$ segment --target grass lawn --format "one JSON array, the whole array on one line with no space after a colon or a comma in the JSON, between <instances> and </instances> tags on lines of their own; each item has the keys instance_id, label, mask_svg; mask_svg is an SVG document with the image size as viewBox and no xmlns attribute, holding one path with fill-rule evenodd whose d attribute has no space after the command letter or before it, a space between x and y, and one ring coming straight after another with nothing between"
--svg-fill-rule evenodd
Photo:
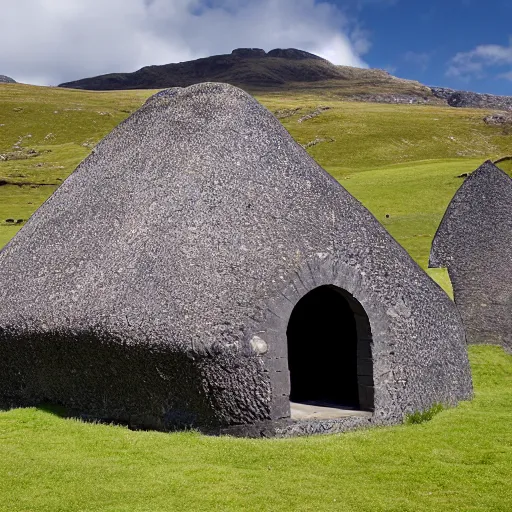
<instances>
[{"instance_id":1,"label":"grass lawn","mask_svg":"<svg viewBox=\"0 0 512 512\"><path fill-rule=\"evenodd\" d=\"M512 157L509 157L507 160L503 161L498 164L499 167L510 175L512 175Z\"/></svg>"},{"instance_id":2,"label":"grass lawn","mask_svg":"<svg viewBox=\"0 0 512 512\"><path fill-rule=\"evenodd\" d=\"M443 411L426 423L383 428L338 435L288 439L256 440L208 437L194 433L167 434L151 432L134 432L121 427L89 424L63 418L41 409L21 409L0 413L0 511L49 511L203 511L318 511L329 510L352 511L478 511L509 512L512 507L512 357L498 347L479 346L469 348L476 391L475 399L456 408Z\"/></svg>"}]
</instances>

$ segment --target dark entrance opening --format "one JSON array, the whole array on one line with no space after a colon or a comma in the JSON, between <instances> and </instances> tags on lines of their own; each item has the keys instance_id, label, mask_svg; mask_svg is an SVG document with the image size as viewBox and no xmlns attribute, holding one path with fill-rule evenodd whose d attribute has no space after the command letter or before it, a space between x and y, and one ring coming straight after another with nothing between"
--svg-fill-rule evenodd
<instances>
[{"instance_id":1,"label":"dark entrance opening","mask_svg":"<svg viewBox=\"0 0 512 512\"><path fill-rule=\"evenodd\" d=\"M368 411L373 411L373 367L371 351L371 332L368 318L360 303L346 291L334 286L329 285L316 288L304 296L296 305L291 315L287 329L288 351L288 362L291 384L290 401L298 403L312 403Z\"/></svg>"}]
</instances>

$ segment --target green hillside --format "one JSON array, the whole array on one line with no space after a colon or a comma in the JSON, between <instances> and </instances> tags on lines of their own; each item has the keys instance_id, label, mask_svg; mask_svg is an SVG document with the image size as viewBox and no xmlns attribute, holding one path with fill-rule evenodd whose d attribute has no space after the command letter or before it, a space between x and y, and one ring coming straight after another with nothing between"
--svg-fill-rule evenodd
<instances>
[{"instance_id":1,"label":"green hillside","mask_svg":"<svg viewBox=\"0 0 512 512\"><path fill-rule=\"evenodd\" d=\"M257 98L280 118L284 125L298 142L308 146L309 153L346 188L371 210L421 266L426 267L430 242L448 203L463 179L456 176L474 169L487 158L496 158L510 154L512 146L512 134L504 128L486 125L483 121L486 111L433 106L373 104L341 101L331 94L319 91L313 93L270 93ZM1 85L0 90L0 208L0 248L9 240L37 208L90 152L92 147L115 126L143 103L153 91L92 92L18 85ZM299 122L301 118L318 112L318 116ZM510 162L504 162L505 169L511 170Z\"/></svg>"},{"instance_id":2,"label":"green hillside","mask_svg":"<svg viewBox=\"0 0 512 512\"><path fill-rule=\"evenodd\" d=\"M2 85L0 87L0 247L4 246L23 224L14 224L8 221L27 220L38 207L90 152L93 146L119 123L140 106L151 91L91 93L62 89L21 85Z\"/></svg>"}]
</instances>

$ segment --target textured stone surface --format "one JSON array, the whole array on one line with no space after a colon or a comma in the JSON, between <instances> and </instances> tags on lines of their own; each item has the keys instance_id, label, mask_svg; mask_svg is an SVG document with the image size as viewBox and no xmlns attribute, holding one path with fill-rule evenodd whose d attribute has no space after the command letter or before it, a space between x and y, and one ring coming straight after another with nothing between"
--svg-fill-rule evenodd
<instances>
[{"instance_id":1,"label":"textured stone surface","mask_svg":"<svg viewBox=\"0 0 512 512\"><path fill-rule=\"evenodd\" d=\"M444 216L433 242L430 258L430 267L447 267L453 285L455 302L460 310L467 332L468 342L473 343L499 343L512 350L512 178L488 161L469 176L453 198Z\"/></svg>"},{"instance_id":2,"label":"textured stone surface","mask_svg":"<svg viewBox=\"0 0 512 512\"><path fill-rule=\"evenodd\" d=\"M512 96L500 96L488 94L478 93L467 91L460 91L452 89L439 87L431 87L432 94L437 97L446 100L448 104L453 107L475 108L479 108L507 110L512 110Z\"/></svg>"},{"instance_id":3,"label":"textured stone surface","mask_svg":"<svg viewBox=\"0 0 512 512\"><path fill-rule=\"evenodd\" d=\"M339 431L364 425L398 423L406 414L440 402L453 405L473 394L464 333L456 307L360 203L314 162L290 136L274 116L243 91L231 86L212 83L160 92L106 137L0 253L0 401L5 405L32 405L44 402L60 403L87 417L112 419L138 426L167 429L194 426L210 432L250 435L281 435ZM374 414L371 418L297 422L290 419L286 329L293 307L308 291L325 284L343 288L368 315L373 343Z\"/></svg>"}]
</instances>

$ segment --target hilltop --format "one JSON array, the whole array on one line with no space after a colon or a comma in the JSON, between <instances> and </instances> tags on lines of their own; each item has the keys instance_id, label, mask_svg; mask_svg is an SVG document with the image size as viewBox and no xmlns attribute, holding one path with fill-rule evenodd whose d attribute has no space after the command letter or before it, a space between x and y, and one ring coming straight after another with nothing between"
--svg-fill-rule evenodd
<instances>
[{"instance_id":1,"label":"hilltop","mask_svg":"<svg viewBox=\"0 0 512 512\"><path fill-rule=\"evenodd\" d=\"M13 79L5 75L0 75L0 83L11 83L9 84L18 83Z\"/></svg>"},{"instance_id":2,"label":"hilltop","mask_svg":"<svg viewBox=\"0 0 512 512\"><path fill-rule=\"evenodd\" d=\"M262 92L292 90L327 90L333 94L359 100L376 99L380 102L393 103L444 103L435 97L429 88L415 81L400 79L383 70L375 69L363 69L346 66L338 66L316 55L298 49L277 49L267 52L261 49L235 49L231 54L214 56L181 63L145 67L133 73L114 73L63 83L59 87L92 90L157 89L172 87L184 87L200 82L223 82L238 86L250 92Z\"/></svg>"},{"instance_id":3,"label":"hilltop","mask_svg":"<svg viewBox=\"0 0 512 512\"><path fill-rule=\"evenodd\" d=\"M227 54L208 57L182 63L148 66L131 73L114 73L63 83L58 87L89 90L103 90L160 89L174 87L185 87L201 82L222 82L237 86L253 94L264 93L296 92L309 93L354 101L399 104L423 104L446 105L453 107L482 108L512 111L512 97L460 91L441 87L430 87L415 81L398 78L383 70L377 69L366 69L335 65L325 59L311 53L296 49L276 49L269 52L253 48L238 48Z\"/></svg>"}]
</instances>

